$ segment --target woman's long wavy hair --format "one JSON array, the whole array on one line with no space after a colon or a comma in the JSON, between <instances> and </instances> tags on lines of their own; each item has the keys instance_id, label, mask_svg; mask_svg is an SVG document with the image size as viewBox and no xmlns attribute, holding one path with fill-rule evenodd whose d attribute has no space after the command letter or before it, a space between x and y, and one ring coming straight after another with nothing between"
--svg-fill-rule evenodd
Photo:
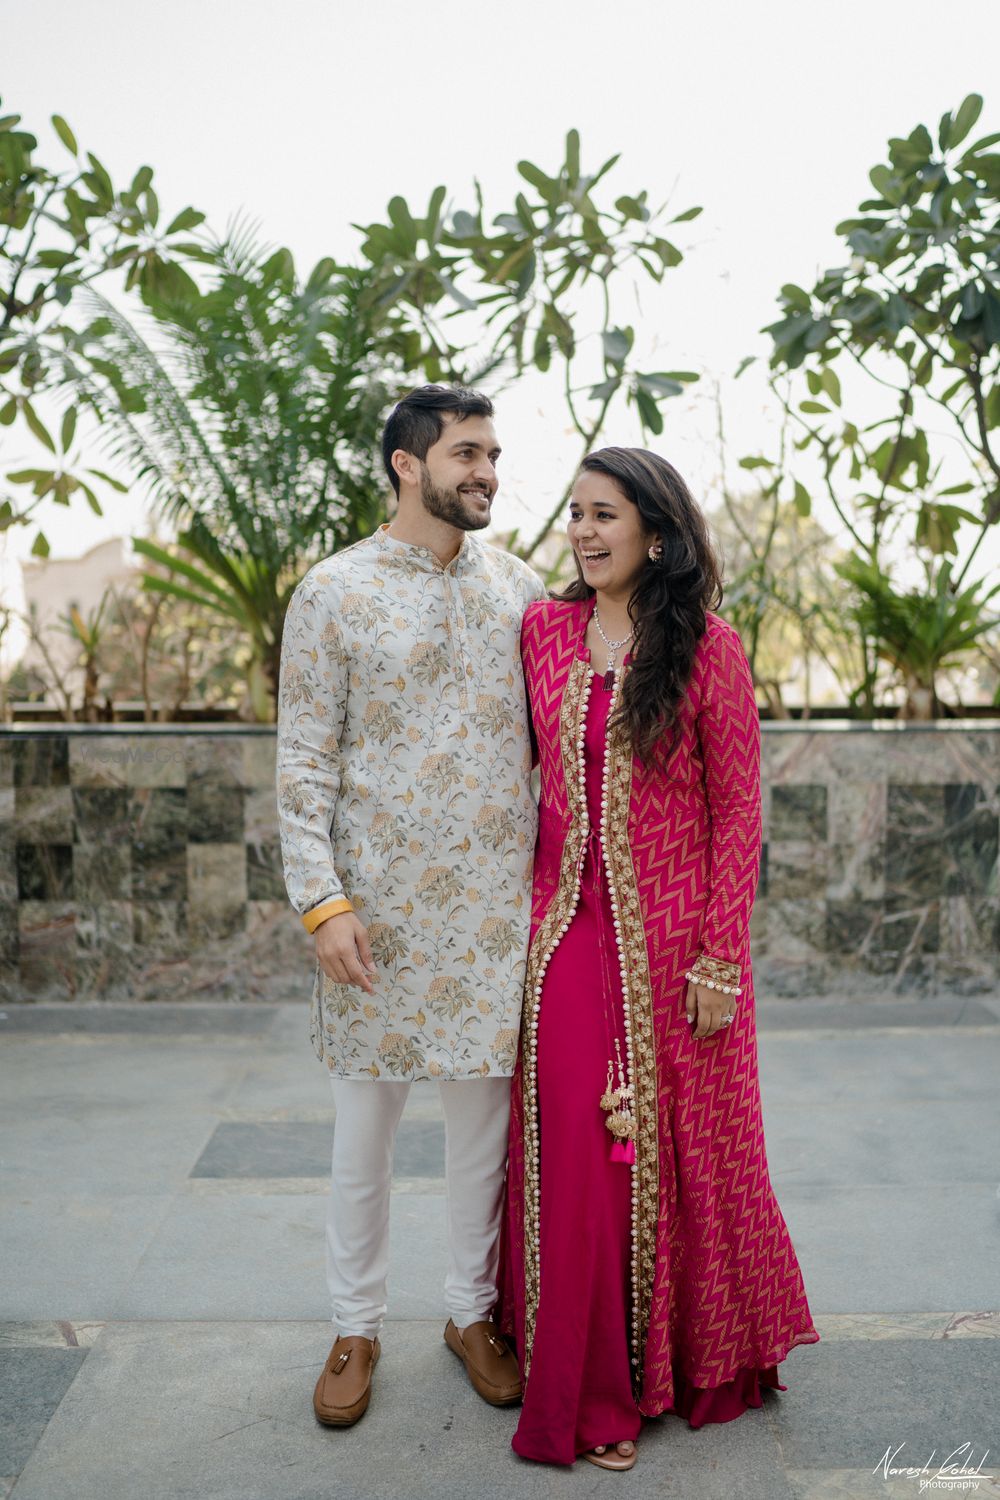
<instances>
[{"instance_id":1,"label":"woman's long wavy hair","mask_svg":"<svg viewBox=\"0 0 1000 1500\"><path fill-rule=\"evenodd\" d=\"M651 545L658 539L662 545L662 560L644 564L627 608L635 629L629 672L624 679L616 721L629 737L634 752L644 763L669 759L680 737L679 710L691 674L696 646L706 627L706 610L718 608L723 596L720 562L715 554L704 517L679 473L658 454L638 448L606 447L585 456L580 470L608 476L637 507ZM594 596L595 590L585 582L577 561L577 579L555 597L579 602Z\"/></svg>"}]
</instances>

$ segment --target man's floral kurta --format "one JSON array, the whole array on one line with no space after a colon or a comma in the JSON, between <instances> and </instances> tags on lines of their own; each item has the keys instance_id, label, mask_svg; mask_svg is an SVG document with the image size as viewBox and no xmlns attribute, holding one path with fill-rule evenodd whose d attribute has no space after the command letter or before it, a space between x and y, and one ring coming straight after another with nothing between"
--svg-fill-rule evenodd
<instances>
[{"instance_id":1,"label":"man's floral kurta","mask_svg":"<svg viewBox=\"0 0 1000 1500\"><path fill-rule=\"evenodd\" d=\"M444 568L430 550L398 541L382 531L316 565L300 583L289 606L283 633L278 716L277 789L282 852L288 896L298 913L345 894L367 927L378 974L374 995L333 983L316 967L311 1026L315 1050L337 1076L416 1079L511 1075L515 1060L530 917L530 881L537 815L530 789L531 751L518 641L524 608L545 591L522 562L466 533L459 554Z\"/></svg>"}]
</instances>

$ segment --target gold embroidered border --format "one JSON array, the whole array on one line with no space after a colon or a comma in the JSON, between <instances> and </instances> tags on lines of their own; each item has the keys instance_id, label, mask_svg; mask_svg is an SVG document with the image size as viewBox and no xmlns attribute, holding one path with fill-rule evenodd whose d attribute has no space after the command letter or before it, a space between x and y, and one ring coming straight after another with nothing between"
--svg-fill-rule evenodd
<instances>
[{"instance_id":1,"label":"gold embroidered border","mask_svg":"<svg viewBox=\"0 0 1000 1500\"><path fill-rule=\"evenodd\" d=\"M560 706L560 744L568 807L572 819L566 831L557 889L529 950L522 1017L522 1083L524 1130L524 1254L525 1276L525 1346L522 1357L525 1380L530 1366L539 1294L540 1180L535 1144L538 1100L535 1080L537 1057L537 1034L531 1026L536 1004L536 988L578 900L581 857L589 830L586 792L579 775L578 738L582 714L586 703L590 667L578 656L572 663Z\"/></svg>"},{"instance_id":2,"label":"gold embroidered border","mask_svg":"<svg viewBox=\"0 0 1000 1500\"><path fill-rule=\"evenodd\" d=\"M621 950L625 958L627 1011L626 1026L632 1049L637 1127L637 1170L633 1209L637 1215L632 1274L639 1293L636 1300L638 1364L631 1368L636 1395L641 1391L644 1356L655 1275L659 1188L658 1098L651 987L646 939L628 833L633 765L631 746L620 727L610 734L607 753L610 758L605 835L609 881L619 910Z\"/></svg>"}]
</instances>

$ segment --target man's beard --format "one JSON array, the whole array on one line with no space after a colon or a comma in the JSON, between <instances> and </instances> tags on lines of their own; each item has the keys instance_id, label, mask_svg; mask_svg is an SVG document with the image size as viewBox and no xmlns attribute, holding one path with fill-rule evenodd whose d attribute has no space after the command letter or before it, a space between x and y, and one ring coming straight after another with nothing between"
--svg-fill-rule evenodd
<instances>
[{"instance_id":1,"label":"man's beard","mask_svg":"<svg viewBox=\"0 0 1000 1500\"><path fill-rule=\"evenodd\" d=\"M440 489L434 485L426 467L422 465L421 478L421 501L429 514L463 531L474 531L488 526L491 518L489 513L484 517L470 513L462 496L457 489Z\"/></svg>"}]
</instances>

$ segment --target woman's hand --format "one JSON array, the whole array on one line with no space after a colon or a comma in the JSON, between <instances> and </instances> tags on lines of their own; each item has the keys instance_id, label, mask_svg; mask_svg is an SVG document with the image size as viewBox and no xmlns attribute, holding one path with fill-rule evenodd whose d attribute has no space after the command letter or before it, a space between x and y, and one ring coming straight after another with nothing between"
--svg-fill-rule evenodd
<instances>
[{"instance_id":1,"label":"woman's hand","mask_svg":"<svg viewBox=\"0 0 1000 1500\"><path fill-rule=\"evenodd\" d=\"M723 1022L726 1016L735 1015L736 996L689 981L686 996L686 1011L689 1023L693 1025L692 1036L696 1039L704 1039L728 1028L728 1023Z\"/></svg>"}]
</instances>

